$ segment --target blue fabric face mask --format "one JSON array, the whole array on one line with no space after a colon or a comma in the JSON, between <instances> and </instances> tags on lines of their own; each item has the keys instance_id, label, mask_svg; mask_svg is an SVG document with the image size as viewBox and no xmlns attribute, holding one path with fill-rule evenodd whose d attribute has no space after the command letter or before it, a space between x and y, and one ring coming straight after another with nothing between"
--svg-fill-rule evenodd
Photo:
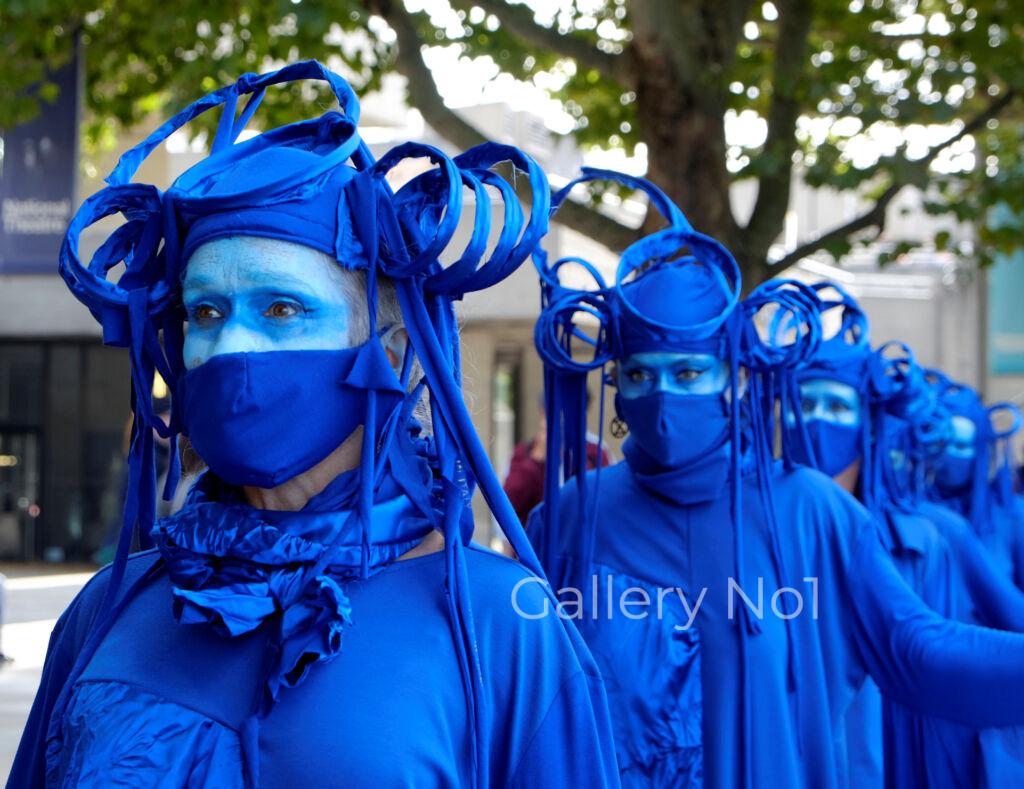
<instances>
[{"instance_id":1,"label":"blue fabric face mask","mask_svg":"<svg viewBox=\"0 0 1024 789\"><path fill-rule=\"evenodd\" d=\"M817 463L817 468L830 477L834 477L854 463L860 455L860 426L836 423L819 419L812 419L806 423L806 429ZM798 456L802 453L798 441L794 448L794 454ZM795 457L798 462L808 463L810 459Z\"/></svg>"},{"instance_id":2,"label":"blue fabric face mask","mask_svg":"<svg viewBox=\"0 0 1024 789\"><path fill-rule=\"evenodd\" d=\"M974 466L974 458L952 455L947 453L943 456L935 474L935 483L944 493L955 493L965 488L970 481Z\"/></svg>"},{"instance_id":3,"label":"blue fabric face mask","mask_svg":"<svg viewBox=\"0 0 1024 789\"><path fill-rule=\"evenodd\" d=\"M367 390L378 390L376 424L382 426L401 400L404 393L379 341L375 338L359 346L340 350L296 350L219 354L186 373L182 379L183 423L193 447L213 473L231 485L271 488L301 474L329 455L365 421Z\"/></svg>"},{"instance_id":4,"label":"blue fabric face mask","mask_svg":"<svg viewBox=\"0 0 1024 789\"><path fill-rule=\"evenodd\" d=\"M729 413L723 392L700 395L683 395L667 392L657 391L651 394L628 399L617 394L615 400L617 412L626 423L637 445L652 460L664 469L676 469L694 464L725 444L729 433Z\"/></svg>"},{"instance_id":5,"label":"blue fabric face mask","mask_svg":"<svg viewBox=\"0 0 1024 789\"><path fill-rule=\"evenodd\" d=\"M801 406L807 435L814 458L808 457L801 442L795 441L791 449L794 461L807 465L813 465L828 476L834 477L851 465L861 455L861 395L852 385L837 380L823 377L806 379L800 383ZM792 426L795 417L789 412L786 423Z\"/></svg>"}]
</instances>

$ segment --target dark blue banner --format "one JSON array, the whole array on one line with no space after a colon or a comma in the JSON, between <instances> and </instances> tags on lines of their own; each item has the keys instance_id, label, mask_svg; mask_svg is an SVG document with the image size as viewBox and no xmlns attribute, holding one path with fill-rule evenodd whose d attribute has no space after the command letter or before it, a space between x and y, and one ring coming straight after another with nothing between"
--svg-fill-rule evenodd
<instances>
[{"instance_id":1,"label":"dark blue banner","mask_svg":"<svg viewBox=\"0 0 1024 789\"><path fill-rule=\"evenodd\" d=\"M3 157L0 166L0 274L21 273L56 273L59 248L71 215L77 171L79 86L77 59L49 78L59 86L59 96L53 104L42 103L39 114L34 120L14 128L0 131L3 139Z\"/></svg>"}]
</instances>

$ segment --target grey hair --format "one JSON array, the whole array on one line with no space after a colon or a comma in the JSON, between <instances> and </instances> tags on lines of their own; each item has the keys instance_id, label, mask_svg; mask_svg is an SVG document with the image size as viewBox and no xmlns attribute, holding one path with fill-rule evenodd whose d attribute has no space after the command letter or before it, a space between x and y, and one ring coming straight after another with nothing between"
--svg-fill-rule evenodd
<instances>
[{"instance_id":1,"label":"grey hair","mask_svg":"<svg viewBox=\"0 0 1024 789\"><path fill-rule=\"evenodd\" d=\"M349 308L349 339L351 346L362 344L370 339L370 321L367 288L367 276L364 271L344 270L341 279L341 287ZM406 327L394 283L386 276L377 274L376 323L379 329L395 330ZM413 415L427 434L432 434L432 421L427 398L421 394L413 408ZM407 390L413 391L424 374L421 367L413 352L412 365Z\"/></svg>"},{"instance_id":2,"label":"grey hair","mask_svg":"<svg viewBox=\"0 0 1024 789\"><path fill-rule=\"evenodd\" d=\"M367 277L365 271L344 270L340 281L342 290L349 308L349 338L352 345L362 344L370 338L370 326L367 287ZM388 329L394 327L404 327L404 321L394 284L390 279L382 275L377 275L376 323L379 329Z\"/></svg>"}]
</instances>

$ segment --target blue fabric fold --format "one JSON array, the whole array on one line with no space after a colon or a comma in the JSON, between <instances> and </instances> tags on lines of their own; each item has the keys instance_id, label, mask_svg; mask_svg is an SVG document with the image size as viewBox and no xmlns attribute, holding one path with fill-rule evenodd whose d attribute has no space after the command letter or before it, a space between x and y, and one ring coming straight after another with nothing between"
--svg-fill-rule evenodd
<instances>
[{"instance_id":1,"label":"blue fabric fold","mask_svg":"<svg viewBox=\"0 0 1024 789\"><path fill-rule=\"evenodd\" d=\"M196 487L193 504L158 522L151 535L167 566L173 584L174 616L180 625L205 625L224 637L239 637L265 625L271 628L274 653L266 675L264 708L275 702L282 687L293 687L304 679L313 665L334 659L341 651L343 630L353 622L351 604L341 585L364 575L361 519L350 503L358 488L358 474L351 472L341 475L314 503L315 508L342 499L350 508L336 511L305 509L296 513L254 509L237 501L238 495L208 474ZM372 511L368 566L369 573L377 572L416 546L433 528L391 478L380 489ZM311 574L330 549L333 553L322 573ZM223 496L227 501L209 499L210 494Z\"/></svg>"},{"instance_id":2,"label":"blue fabric fold","mask_svg":"<svg viewBox=\"0 0 1024 789\"><path fill-rule=\"evenodd\" d=\"M128 787L146 785L182 789L213 787L220 789L240 789L244 786L241 743L235 731L201 714L136 687L116 682L83 682L68 708L63 740L50 740L46 786Z\"/></svg>"}]
</instances>

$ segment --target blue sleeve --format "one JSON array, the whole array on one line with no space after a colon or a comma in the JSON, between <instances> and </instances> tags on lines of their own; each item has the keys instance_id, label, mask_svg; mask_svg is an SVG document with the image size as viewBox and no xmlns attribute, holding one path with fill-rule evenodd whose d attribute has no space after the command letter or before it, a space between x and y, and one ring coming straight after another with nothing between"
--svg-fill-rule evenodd
<instances>
[{"instance_id":1,"label":"blue sleeve","mask_svg":"<svg viewBox=\"0 0 1024 789\"><path fill-rule=\"evenodd\" d=\"M614 745L603 687L600 680L579 672L567 680L554 699L516 766L507 785L512 789L583 787L590 789L616 789L619 785Z\"/></svg>"},{"instance_id":2,"label":"blue sleeve","mask_svg":"<svg viewBox=\"0 0 1024 789\"><path fill-rule=\"evenodd\" d=\"M1012 725L1024 722L1024 644L1024 636L961 624L941 617L926 607L902 579L874 532L865 529L860 535L850 565L851 590L854 598L854 628L864 665L886 695L920 712L980 727Z\"/></svg>"},{"instance_id":3,"label":"blue sleeve","mask_svg":"<svg viewBox=\"0 0 1024 789\"><path fill-rule=\"evenodd\" d=\"M52 711L91 629L100 604L105 594L109 579L109 566L98 571L82 589L58 620L51 635L39 687L6 786L19 789L44 786L45 774L46 740ZM130 556L121 590L125 589L152 567L158 556L153 550Z\"/></svg>"},{"instance_id":4,"label":"blue sleeve","mask_svg":"<svg viewBox=\"0 0 1024 789\"><path fill-rule=\"evenodd\" d=\"M33 703L15 758L7 785L12 788L43 787L45 778L46 737L53 707L65 684L90 623L90 613L84 613L80 599L87 594L84 590L57 622L51 634L39 688Z\"/></svg>"},{"instance_id":5,"label":"blue sleeve","mask_svg":"<svg viewBox=\"0 0 1024 789\"><path fill-rule=\"evenodd\" d=\"M966 523L950 523L945 525L945 534L952 547L969 596L978 620L987 626L1003 630L1024 632L1024 593L1013 584L993 563L986 548Z\"/></svg>"}]
</instances>

